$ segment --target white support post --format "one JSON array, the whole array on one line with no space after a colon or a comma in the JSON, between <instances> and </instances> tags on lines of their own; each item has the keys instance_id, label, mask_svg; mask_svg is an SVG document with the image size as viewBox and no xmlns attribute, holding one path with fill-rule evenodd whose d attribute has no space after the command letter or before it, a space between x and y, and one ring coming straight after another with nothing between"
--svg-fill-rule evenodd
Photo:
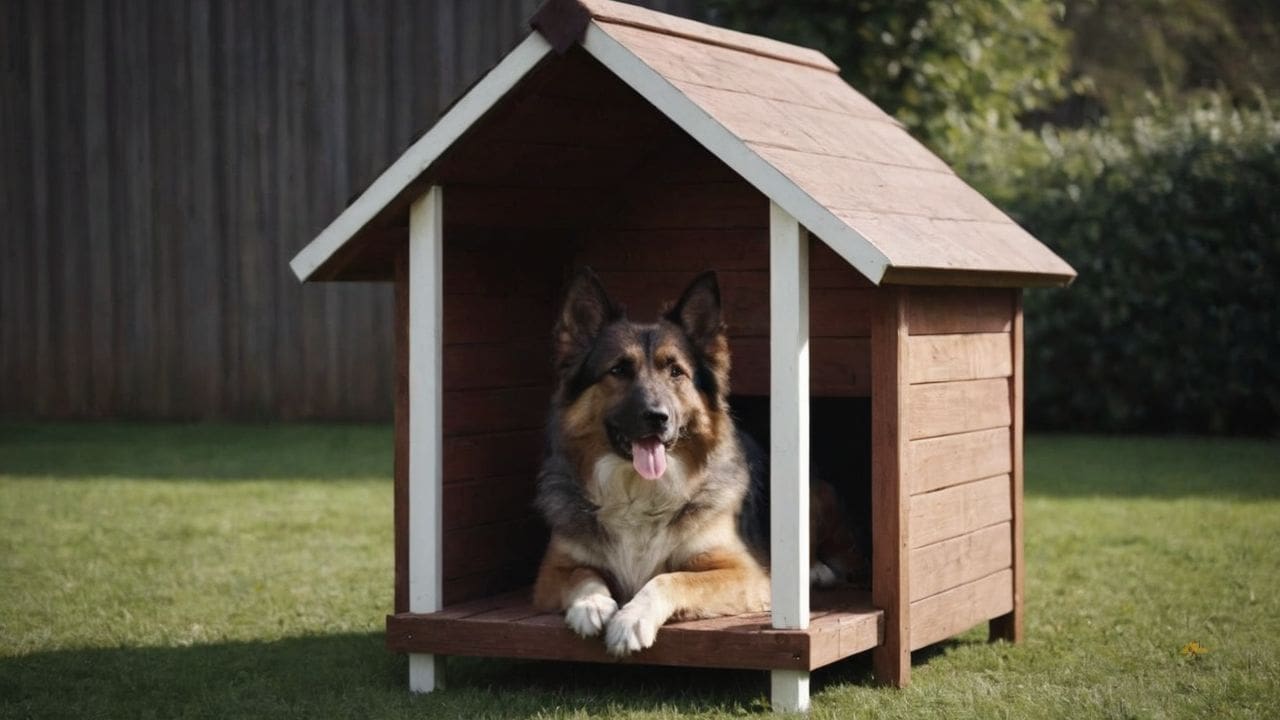
<instances>
[{"instance_id":1,"label":"white support post","mask_svg":"<svg viewBox=\"0 0 1280 720\"><path fill-rule=\"evenodd\" d=\"M411 205L409 223L409 417L408 518L409 612L428 613L440 610L442 606L442 362L443 314L442 272L443 260L442 187L432 186ZM409 655L409 686L411 692L426 693L443 686L444 657L418 653Z\"/></svg>"},{"instance_id":2,"label":"white support post","mask_svg":"<svg viewBox=\"0 0 1280 720\"><path fill-rule=\"evenodd\" d=\"M770 413L771 459L770 478L771 530L771 590L773 627L783 629L806 629L809 623L809 244L807 234L796 219L775 204L770 204L770 356L771 378ZM775 711L806 711L809 706L809 672L776 669L772 674L772 704Z\"/></svg>"}]
</instances>

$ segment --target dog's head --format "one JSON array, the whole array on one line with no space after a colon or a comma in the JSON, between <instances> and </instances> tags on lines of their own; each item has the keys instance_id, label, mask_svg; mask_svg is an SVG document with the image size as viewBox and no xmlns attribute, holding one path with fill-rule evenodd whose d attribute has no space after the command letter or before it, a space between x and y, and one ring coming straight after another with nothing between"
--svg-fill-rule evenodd
<instances>
[{"instance_id":1,"label":"dog's head","mask_svg":"<svg viewBox=\"0 0 1280 720\"><path fill-rule=\"evenodd\" d=\"M573 281L554 331L555 357L559 379L556 401L561 413L561 431L580 448L581 460L591 463L610 452L632 463L638 474L653 481L665 475L668 455L679 458L685 467L701 466L723 432L731 432L727 414L729 355L722 319L719 288L715 273L707 272L694 279L677 302L652 324L628 321L622 308L609 298L598 278L589 270L582 270Z\"/></svg>"}]
</instances>

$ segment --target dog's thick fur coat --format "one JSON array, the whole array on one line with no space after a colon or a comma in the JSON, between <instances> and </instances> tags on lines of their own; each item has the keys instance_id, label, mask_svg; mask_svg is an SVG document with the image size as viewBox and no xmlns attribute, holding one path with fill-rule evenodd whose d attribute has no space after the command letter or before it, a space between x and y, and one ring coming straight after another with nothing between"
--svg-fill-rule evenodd
<instances>
[{"instance_id":1,"label":"dog's thick fur coat","mask_svg":"<svg viewBox=\"0 0 1280 720\"><path fill-rule=\"evenodd\" d=\"M558 385L552 400L547 452L539 477L536 504L551 528L551 538L534 587L534 604L544 610L565 612L566 624L581 636L603 635L607 650L618 657L652 646L660 626L671 618L690 619L767 610L770 592L767 572L740 530L740 516L760 463L749 460L750 442L736 430L728 408L730 354L721 316L718 282L711 272L696 278L671 310L651 325L633 322L610 300L595 275L585 270L573 281L554 331Z\"/></svg>"}]
</instances>

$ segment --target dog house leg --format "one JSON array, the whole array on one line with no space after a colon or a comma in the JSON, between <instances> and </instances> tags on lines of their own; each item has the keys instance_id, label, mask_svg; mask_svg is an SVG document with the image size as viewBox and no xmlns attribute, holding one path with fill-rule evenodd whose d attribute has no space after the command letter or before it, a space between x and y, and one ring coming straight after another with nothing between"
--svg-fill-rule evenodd
<instances>
[{"instance_id":1,"label":"dog house leg","mask_svg":"<svg viewBox=\"0 0 1280 720\"><path fill-rule=\"evenodd\" d=\"M884 611L882 643L873 650L873 666L876 679L883 684L904 688L910 681L909 528L910 500L904 476L906 439L905 418L905 371L908 348L907 307L908 297L904 289L891 287L879 289L871 336L872 415L872 603Z\"/></svg>"},{"instance_id":2,"label":"dog house leg","mask_svg":"<svg viewBox=\"0 0 1280 720\"><path fill-rule=\"evenodd\" d=\"M807 629L809 618L809 360L808 236L796 219L771 202L770 217L770 431L771 581L772 623L775 628ZM771 681L771 698L774 711L803 711L809 708L809 672L798 670L773 670Z\"/></svg>"},{"instance_id":3,"label":"dog house leg","mask_svg":"<svg viewBox=\"0 0 1280 720\"><path fill-rule=\"evenodd\" d=\"M414 202L410 211L409 254L409 511L409 612L428 613L440 610L442 606L442 372L443 300L442 285L442 188L434 185ZM430 692L443 685L443 658L425 654L409 654L409 685L411 692Z\"/></svg>"}]
</instances>

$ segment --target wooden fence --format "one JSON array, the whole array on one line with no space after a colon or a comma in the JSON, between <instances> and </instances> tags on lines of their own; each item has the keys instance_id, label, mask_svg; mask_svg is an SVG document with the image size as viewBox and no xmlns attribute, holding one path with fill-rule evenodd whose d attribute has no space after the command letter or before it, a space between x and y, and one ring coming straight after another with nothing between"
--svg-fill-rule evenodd
<instances>
[{"instance_id":1,"label":"wooden fence","mask_svg":"<svg viewBox=\"0 0 1280 720\"><path fill-rule=\"evenodd\" d=\"M0 13L0 416L23 418L302 418L387 419L391 410L391 296L389 287L353 284L299 285L287 261L424 129L452 99L522 37L538 0L4 0ZM693 0L661 0L645 4L687 13Z\"/></svg>"}]
</instances>

